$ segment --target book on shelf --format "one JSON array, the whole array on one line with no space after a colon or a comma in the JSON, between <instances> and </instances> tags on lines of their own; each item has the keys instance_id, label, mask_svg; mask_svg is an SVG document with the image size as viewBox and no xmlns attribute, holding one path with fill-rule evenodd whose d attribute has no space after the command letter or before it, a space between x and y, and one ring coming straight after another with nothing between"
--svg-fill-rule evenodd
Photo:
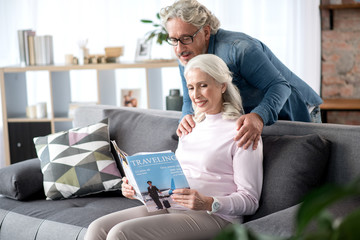
<instances>
[{"instance_id":1,"label":"book on shelf","mask_svg":"<svg viewBox=\"0 0 360 240\"><path fill-rule=\"evenodd\" d=\"M190 188L182 169L174 153L170 151L139 153L130 156L120 149L115 141L112 140L111 142L115 150L122 169L121 173L124 173L128 180L130 185L134 188L136 195L134 196L144 204L149 212L167 208L185 209L184 207L173 201L171 197L170 197L175 189Z\"/></svg>"},{"instance_id":2,"label":"book on shelf","mask_svg":"<svg viewBox=\"0 0 360 240\"><path fill-rule=\"evenodd\" d=\"M25 63L26 65L30 65L30 61L29 44L29 36L35 36L36 34L35 30L27 29L25 30L18 30L19 46L20 57L20 61L21 63Z\"/></svg>"},{"instance_id":3,"label":"book on shelf","mask_svg":"<svg viewBox=\"0 0 360 240\"><path fill-rule=\"evenodd\" d=\"M53 37L49 35L41 36L37 36L36 31L29 29L24 30L18 30L19 51L20 53L20 64L31 65L49 65L54 63L53 58Z\"/></svg>"},{"instance_id":4,"label":"book on shelf","mask_svg":"<svg viewBox=\"0 0 360 240\"><path fill-rule=\"evenodd\" d=\"M48 65L53 64L53 49L52 36L48 35L44 35L46 36L35 36L34 39L35 59L36 65Z\"/></svg>"},{"instance_id":5,"label":"book on shelf","mask_svg":"<svg viewBox=\"0 0 360 240\"><path fill-rule=\"evenodd\" d=\"M29 56L29 65L36 65L35 58L34 40L34 35L30 35L29 37L28 35L28 40Z\"/></svg>"},{"instance_id":6,"label":"book on shelf","mask_svg":"<svg viewBox=\"0 0 360 240\"><path fill-rule=\"evenodd\" d=\"M46 64L54 64L53 55L53 37L50 35L46 35L42 37L46 38L45 39L45 50L46 48L45 54Z\"/></svg>"},{"instance_id":7,"label":"book on shelf","mask_svg":"<svg viewBox=\"0 0 360 240\"><path fill-rule=\"evenodd\" d=\"M18 38L19 48L20 62L21 64L25 64L25 50L24 33L26 31L31 31L31 29L28 29L24 30L18 30Z\"/></svg>"}]
</instances>

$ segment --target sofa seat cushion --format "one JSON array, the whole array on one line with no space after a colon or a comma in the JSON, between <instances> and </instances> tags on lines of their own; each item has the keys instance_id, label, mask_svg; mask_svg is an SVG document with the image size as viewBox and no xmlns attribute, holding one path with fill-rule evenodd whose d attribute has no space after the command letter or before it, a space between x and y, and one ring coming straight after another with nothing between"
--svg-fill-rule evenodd
<instances>
[{"instance_id":1,"label":"sofa seat cushion","mask_svg":"<svg viewBox=\"0 0 360 240\"><path fill-rule=\"evenodd\" d=\"M0 196L0 208L3 212L7 211L29 217L72 225L87 228L90 223L96 219L107 214L143 204L137 200L132 200L122 197L120 191L115 192L110 192L92 196L75 198L58 201L48 201L44 199L40 200L24 201L18 201ZM4 214L3 221L6 221L6 214ZM23 229L20 225L17 229Z\"/></svg>"},{"instance_id":2,"label":"sofa seat cushion","mask_svg":"<svg viewBox=\"0 0 360 240\"><path fill-rule=\"evenodd\" d=\"M328 171L327 167L330 156L331 148L331 142L316 134L309 135L297 136L288 135L278 136L263 136L263 150L264 154L263 165L264 173L262 194L260 200L259 208L255 214L249 217L245 217L246 221L252 220L292 206L300 203L305 195L311 190L319 186L324 182L326 174Z\"/></svg>"},{"instance_id":3,"label":"sofa seat cushion","mask_svg":"<svg viewBox=\"0 0 360 240\"><path fill-rule=\"evenodd\" d=\"M104 191L116 190L121 188L121 176L115 160L111 152L107 120L81 128L76 128L42 137L34 138L37 154L41 161L41 169L44 175L43 179L45 195L50 199L55 200L83 196Z\"/></svg>"}]
</instances>

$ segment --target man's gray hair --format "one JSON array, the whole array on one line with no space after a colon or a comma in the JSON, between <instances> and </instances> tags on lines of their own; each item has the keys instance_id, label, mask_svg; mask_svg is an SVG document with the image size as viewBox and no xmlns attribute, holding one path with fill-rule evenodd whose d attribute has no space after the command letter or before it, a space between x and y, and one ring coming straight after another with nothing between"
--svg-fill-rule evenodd
<instances>
[{"instance_id":1,"label":"man's gray hair","mask_svg":"<svg viewBox=\"0 0 360 240\"><path fill-rule=\"evenodd\" d=\"M203 72L214 78L217 83L221 84L226 83L226 89L223 95L223 104L222 115L224 119L236 119L240 117L244 113L240 93L238 89L232 82L232 74L228 68L225 62L219 57L215 55L211 54L200 54L190 60L187 64L185 68L184 75L186 77L188 72L194 69L199 69ZM194 120L200 122L205 119L205 114L197 110L195 105L193 105L194 111Z\"/></svg>"},{"instance_id":2,"label":"man's gray hair","mask_svg":"<svg viewBox=\"0 0 360 240\"><path fill-rule=\"evenodd\" d=\"M178 0L173 4L160 10L160 14L163 25L166 29L166 23L171 19L175 18L179 18L183 21L191 24L199 28L205 25L209 25L211 29L211 34L216 34L220 26L220 22L206 7L195 0Z\"/></svg>"}]
</instances>

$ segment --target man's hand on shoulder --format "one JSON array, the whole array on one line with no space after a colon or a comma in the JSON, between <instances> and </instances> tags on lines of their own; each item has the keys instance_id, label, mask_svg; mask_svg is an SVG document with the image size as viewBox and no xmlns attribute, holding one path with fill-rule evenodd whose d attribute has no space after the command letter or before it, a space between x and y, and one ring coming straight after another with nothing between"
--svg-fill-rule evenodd
<instances>
[{"instance_id":1,"label":"man's hand on shoulder","mask_svg":"<svg viewBox=\"0 0 360 240\"><path fill-rule=\"evenodd\" d=\"M247 150L253 143L253 150L257 149L258 143L260 139L264 124L262 119L258 114L254 113L250 113L248 114L242 115L237 121L237 128L238 132L234 139L236 141L240 141L237 143L238 147L242 147Z\"/></svg>"},{"instance_id":2,"label":"man's hand on shoulder","mask_svg":"<svg viewBox=\"0 0 360 240\"><path fill-rule=\"evenodd\" d=\"M192 115L188 114L189 115L185 115L179 124L176 132L179 137L180 137L184 134L185 135L189 134L195 126L195 123L192 117Z\"/></svg>"}]
</instances>

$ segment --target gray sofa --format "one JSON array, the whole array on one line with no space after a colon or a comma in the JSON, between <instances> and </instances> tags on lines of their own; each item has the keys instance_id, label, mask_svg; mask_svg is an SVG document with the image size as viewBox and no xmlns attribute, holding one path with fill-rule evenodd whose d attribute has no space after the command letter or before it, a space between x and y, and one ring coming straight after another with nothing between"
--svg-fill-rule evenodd
<instances>
[{"instance_id":1,"label":"gray sofa","mask_svg":"<svg viewBox=\"0 0 360 240\"><path fill-rule=\"evenodd\" d=\"M256 232L277 236L290 236L294 230L294 216L301 200L307 192L325 183L346 184L360 175L360 127L331 124L319 124L279 121L274 125L265 127L263 132L264 152L264 181L259 210L253 216L246 216L245 226ZM52 201L46 200L43 192L42 177L39 159L32 159L0 169L0 227L0 240L37 240L54 239L69 240L82 239L89 224L97 218L106 214L123 209L140 205L140 202L122 197L120 190L90 195L85 197ZM105 118L109 119L110 139L115 139L120 147L130 154L140 151L157 151L170 149L174 151L177 145L177 138L175 133L180 115L180 112L123 108L99 105L82 107L75 112L74 127L81 127L98 122ZM339 216L345 214L353 208L360 205L356 199L333 208L333 212Z\"/></svg>"}]
</instances>

